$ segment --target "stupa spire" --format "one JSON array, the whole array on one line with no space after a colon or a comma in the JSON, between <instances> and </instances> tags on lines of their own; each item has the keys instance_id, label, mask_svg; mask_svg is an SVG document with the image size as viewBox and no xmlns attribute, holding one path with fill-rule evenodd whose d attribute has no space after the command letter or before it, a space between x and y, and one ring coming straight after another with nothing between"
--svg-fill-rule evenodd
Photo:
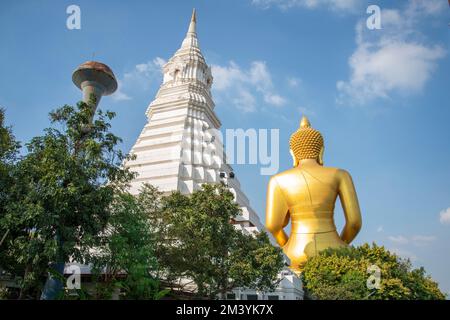
<instances>
[{"instance_id":1,"label":"stupa spire","mask_svg":"<svg viewBox=\"0 0 450 320\"><path fill-rule=\"evenodd\" d=\"M194 7L193 10L190 23L189 25L188 34L195 34L196 32L196 11Z\"/></svg>"},{"instance_id":2,"label":"stupa spire","mask_svg":"<svg viewBox=\"0 0 450 320\"><path fill-rule=\"evenodd\" d=\"M197 48L199 47L198 42L196 30L196 24L197 22L196 11L194 7L192 14L187 33L185 38L183 41L181 48L193 48L191 47Z\"/></svg>"}]
</instances>

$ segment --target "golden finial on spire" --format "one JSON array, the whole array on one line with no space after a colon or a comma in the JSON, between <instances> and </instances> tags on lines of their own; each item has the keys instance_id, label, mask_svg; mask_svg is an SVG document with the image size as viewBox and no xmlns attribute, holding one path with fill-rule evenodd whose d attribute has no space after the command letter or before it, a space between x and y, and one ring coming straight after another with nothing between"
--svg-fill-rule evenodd
<instances>
[{"instance_id":1,"label":"golden finial on spire","mask_svg":"<svg viewBox=\"0 0 450 320\"><path fill-rule=\"evenodd\" d=\"M300 122L300 128L304 128L311 127L311 126L310 122L306 116L303 116Z\"/></svg>"}]
</instances>

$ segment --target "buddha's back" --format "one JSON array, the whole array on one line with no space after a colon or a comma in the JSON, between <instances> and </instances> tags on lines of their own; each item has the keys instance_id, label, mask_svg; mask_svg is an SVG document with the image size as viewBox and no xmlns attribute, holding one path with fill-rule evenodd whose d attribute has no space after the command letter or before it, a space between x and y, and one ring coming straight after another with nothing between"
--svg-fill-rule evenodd
<instances>
[{"instance_id":1,"label":"buddha's back","mask_svg":"<svg viewBox=\"0 0 450 320\"><path fill-rule=\"evenodd\" d=\"M290 209L298 206L316 211L333 211L335 202L338 194L338 175L340 170L336 168L326 167L315 165L300 166L287 170L276 175L274 177L279 185L283 190L287 203Z\"/></svg>"},{"instance_id":2,"label":"buddha's back","mask_svg":"<svg viewBox=\"0 0 450 320\"><path fill-rule=\"evenodd\" d=\"M317 165L312 165L308 166L300 166L283 172L273 177L283 193L290 217L291 225L291 234L288 241L282 249L291 260L291 264L301 266L306 262L307 258L315 255L321 250L331 247L337 247L346 246L346 243L342 241L337 232L333 217L335 204L339 189L339 176L344 172L336 168L324 167Z\"/></svg>"}]
</instances>

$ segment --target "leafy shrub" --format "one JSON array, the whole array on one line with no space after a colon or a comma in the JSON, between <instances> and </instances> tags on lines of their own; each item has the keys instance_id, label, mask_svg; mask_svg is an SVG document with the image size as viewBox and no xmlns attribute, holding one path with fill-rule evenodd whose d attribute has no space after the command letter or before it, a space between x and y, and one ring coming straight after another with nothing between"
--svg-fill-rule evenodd
<instances>
[{"instance_id":1,"label":"leafy shrub","mask_svg":"<svg viewBox=\"0 0 450 320\"><path fill-rule=\"evenodd\" d=\"M308 297L313 299L342 300L378 299L385 300L439 300L447 298L438 288L438 284L427 275L423 267L417 269L413 269L410 261L401 258L391 253L382 246L365 244L358 247L352 247L324 250L318 255L309 259L305 266L302 276L303 284ZM380 271L380 280L378 288L371 288L367 285L371 280L368 268L374 264Z\"/></svg>"}]
</instances>

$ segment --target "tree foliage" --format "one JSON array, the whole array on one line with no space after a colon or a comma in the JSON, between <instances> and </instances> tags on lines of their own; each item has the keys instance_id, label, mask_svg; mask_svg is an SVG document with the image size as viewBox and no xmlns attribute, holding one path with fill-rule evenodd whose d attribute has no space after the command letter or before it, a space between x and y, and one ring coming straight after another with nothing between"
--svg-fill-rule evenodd
<instances>
[{"instance_id":1,"label":"tree foliage","mask_svg":"<svg viewBox=\"0 0 450 320\"><path fill-rule=\"evenodd\" d=\"M76 108L67 105L51 113L50 118L54 126L45 130L44 135L36 137L26 144L27 153L9 168L13 182L8 191L8 201L3 205L0 220L1 230L10 230L1 248L2 259L0 267L21 278L22 294L36 295L43 283L47 270L51 264L59 261L66 262L70 259L83 263L85 256L83 250L107 227L110 215L110 207L116 192L121 190L132 177L131 173L120 166L125 157L116 147L121 140L110 132L110 121L115 113L98 111L96 119L91 123L92 109L81 101Z\"/></svg>"},{"instance_id":2,"label":"tree foliage","mask_svg":"<svg viewBox=\"0 0 450 320\"><path fill-rule=\"evenodd\" d=\"M5 119L5 110L0 107L0 165L3 171L4 166L8 165L13 163L17 156L18 149L20 145L16 140L14 136L10 127L6 126ZM2 171L2 177L6 172Z\"/></svg>"},{"instance_id":3,"label":"tree foliage","mask_svg":"<svg viewBox=\"0 0 450 320\"><path fill-rule=\"evenodd\" d=\"M10 229L1 223L1 219L6 215L6 206L11 200L11 191L14 185L13 169L18 156L18 152L20 145L15 138L10 127L6 126L5 121L5 113L4 109L0 108L0 268L5 265L9 265L14 263L14 257L8 256L3 249L10 233ZM8 292L6 288L0 288L0 296L6 296Z\"/></svg>"},{"instance_id":4,"label":"tree foliage","mask_svg":"<svg viewBox=\"0 0 450 320\"><path fill-rule=\"evenodd\" d=\"M151 209L146 206L146 200L155 203L160 194L154 187L151 192L144 193L136 197L126 192L117 193L111 207L111 214L106 231L100 237L100 243L97 243L88 261L92 263L94 274L102 281L97 281L97 298L109 298L116 289L121 290L121 299L158 299L166 294L167 290L161 290L155 273L157 269L157 262L154 254L155 238L150 218L148 213Z\"/></svg>"},{"instance_id":5,"label":"tree foliage","mask_svg":"<svg viewBox=\"0 0 450 320\"><path fill-rule=\"evenodd\" d=\"M273 290L276 282L277 275L283 265L281 250L271 245L266 233L261 233L256 235L244 234L241 230L237 230L231 222L240 212L240 208L234 200L233 194L223 185L204 185L202 189L196 191L190 196L183 195L178 192L162 198L160 214L153 219L158 222L157 233L160 233L160 240L163 245L158 249L157 254L167 281L174 283L178 280L192 280L197 295L205 297L214 298L227 292L236 287L249 287L260 290ZM181 287L186 290L188 282L180 283Z\"/></svg>"},{"instance_id":6,"label":"tree foliage","mask_svg":"<svg viewBox=\"0 0 450 320\"><path fill-rule=\"evenodd\" d=\"M437 284L428 276L423 268L413 269L410 261L402 259L379 246L365 244L361 246L336 249L330 249L323 251L318 255L309 259L305 266L302 276L304 286L310 296L315 299L348 300L372 299L393 300L426 300L445 299L445 295L440 291ZM367 269L374 264L381 270L379 288L368 289L367 282L371 274Z\"/></svg>"},{"instance_id":7,"label":"tree foliage","mask_svg":"<svg viewBox=\"0 0 450 320\"><path fill-rule=\"evenodd\" d=\"M0 108L0 218L5 215L5 208L7 203L10 202L10 191L14 184L14 180L12 176L12 170L18 155L20 144L16 141L14 136L10 127L6 126L5 121L5 110ZM0 247L4 241L9 231L0 224ZM3 258L0 254L0 259Z\"/></svg>"}]
</instances>

